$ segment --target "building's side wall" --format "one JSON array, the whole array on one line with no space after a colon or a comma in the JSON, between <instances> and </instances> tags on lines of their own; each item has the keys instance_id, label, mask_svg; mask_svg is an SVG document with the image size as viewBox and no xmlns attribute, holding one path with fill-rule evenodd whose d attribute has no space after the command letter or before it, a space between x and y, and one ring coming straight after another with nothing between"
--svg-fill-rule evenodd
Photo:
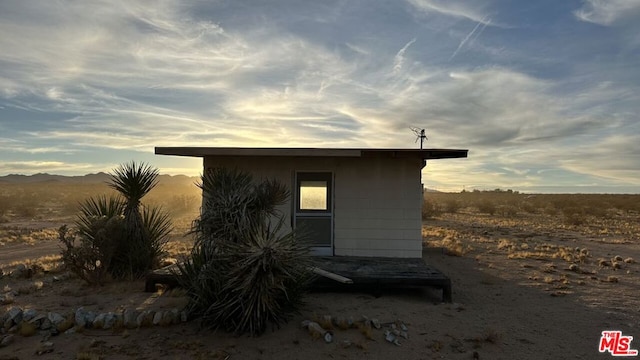
<instances>
[{"instance_id":1,"label":"building's side wall","mask_svg":"<svg viewBox=\"0 0 640 360\"><path fill-rule=\"evenodd\" d=\"M275 178L288 185L294 194L294 180L296 171L308 171L312 172L329 171L334 173L334 239L335 255L398 257L422 257L421 222L421 160L414 158L361 158L241 157L205 157L204 162L204 169L221 166L241 169L251 172L257 178ZM281 208L289 226L291 225L293 206L289 204Z\"/></svg>"},{"instance_id":2,"label":"building's side wall","mask_svg":"<svg viewBox=\"0 0 640 360\"><path fill-rule=\"evenodd\" d=\"M339 168L335 175L335 219L334 228L336 240L335 245L335 255L398 257L422 257L421 222L421 159L364 158L363 159L354 159Z\"/></svg>"}]
</instances>

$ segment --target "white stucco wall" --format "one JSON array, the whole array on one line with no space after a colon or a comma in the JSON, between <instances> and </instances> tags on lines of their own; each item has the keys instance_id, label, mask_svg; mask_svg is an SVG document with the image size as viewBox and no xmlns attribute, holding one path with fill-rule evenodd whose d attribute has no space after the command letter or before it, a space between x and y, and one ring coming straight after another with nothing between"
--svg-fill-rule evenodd
<instances>
[{"instance_id":1,"label":"white stucco wall","mask_svg":"<svg viewBox=\"0 0 640 360\"><path fill-rule=\"evenodd\" d=\"M255 177L276 178L289 186L294 197L295 193L295 171L322 172L334 172L334 255L395 257L414 257L418 258L422 256L421 222L422 191L421 186L421 158L389 158L367 157L362 158L288 157L215 157L209 156L204 159L204 169L222 166L241 169L251 172ZM287 219L291 219L293 208L292 203L281 208Z\"/></svg>"}]
</instances>

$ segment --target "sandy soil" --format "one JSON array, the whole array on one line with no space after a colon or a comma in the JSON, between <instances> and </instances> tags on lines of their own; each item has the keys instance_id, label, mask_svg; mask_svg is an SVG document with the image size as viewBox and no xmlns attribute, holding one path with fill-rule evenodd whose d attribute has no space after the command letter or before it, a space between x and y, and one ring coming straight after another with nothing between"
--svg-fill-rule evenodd
<instances>
[{"instance_id":1,"label":"sandy soil","mask_svg":"<svg viewBox=\"0 0 640 360\"><path fill-rule=\"evenodd\" d=\"M640 242L636 219L625 219L606 226L593 222L579 227L563 225L550 217L505 219L464 213L447 215L424 222L425 250L423 259L452 278L454 304L440 304L441 294L434 289L413 289L385 292L378 298L366 293L310 293L307 308L283 327L256 338L232 335L200 329L196 322L171 326L119 331L91 330L69 335L63 334L49 339L54 345L54 351L38 357L45 359L83 358L88 359L185 359L319 359L323 358L420 359L604 359L612 356L598 353L599 338L602 330L617 330L640 339L640 264L620 262L620 269L601 265L599 261L616 257L640 259ZM180 306L184 301L176 291L152 294L144 293L142 282L116 283L97 289L85 286L78 279L69 279L20 294L12 305L64 313L79 306L98 311L112 311L127 306L159 309ZM356 330L335 330L335 341L330 344L314 339L298 325L301 321L318 315L377 318L384 323L399 319L407 325L409 338L396 346L385 341L383 330L374 330L372 341ZM30 337L17 337L14 343L0 350L0 359L31 359L43 338L37 335ZM24 246L32 258L52 251L52 243L44 242L32 246L11 244L0 248L0 268L24 257ZM44 274L29 280L0 279L0 287L21 288L54 275ZM635 340L631 347L640 349L640 340Z\"/></svg>"}]
</instances>

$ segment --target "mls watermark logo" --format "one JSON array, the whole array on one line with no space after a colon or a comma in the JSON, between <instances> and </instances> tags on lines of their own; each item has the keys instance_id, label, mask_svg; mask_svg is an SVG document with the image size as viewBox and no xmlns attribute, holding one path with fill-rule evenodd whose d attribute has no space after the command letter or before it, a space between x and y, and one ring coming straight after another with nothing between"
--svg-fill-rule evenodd
<instances>
[{"instance_id":1,"label":"mls watermark logo","mask_svg":"<svg viewBox=\"0 0 640 360\"><path fill-rule=\"evenodd\" d=\"M633 339L633 336L623 336L621 331L602 331L602 335L600 340L599 349L600 353L610 352L612 356L638 356L638 350L631 349L631 343Z\"/></svg>"}]
</instances>

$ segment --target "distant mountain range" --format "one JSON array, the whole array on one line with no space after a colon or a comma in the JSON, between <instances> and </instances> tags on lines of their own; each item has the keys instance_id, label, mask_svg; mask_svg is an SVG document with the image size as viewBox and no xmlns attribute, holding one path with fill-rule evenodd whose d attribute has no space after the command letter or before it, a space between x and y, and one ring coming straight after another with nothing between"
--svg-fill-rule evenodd
<instances>
[{"instance_id":1,"label":"distant mountain range","mask_svg":"<svg viewBox=\"0 0 640 360\"><path fill-rule=\"evenodd\" d=\"M44 173L40 173L32 175L26 175L12 174L4 176L0 176L0 183L42 183L46 182L65 183L104 183L110 181L110 175L104 172L100 172L96 174L90 174L79 176L70 176L56 175ZM192 184L199 179L197 177L191 177L183 175L165 175L167 174L158 176L159 183L166 184Z\"/></svg>"}]
</instances>

